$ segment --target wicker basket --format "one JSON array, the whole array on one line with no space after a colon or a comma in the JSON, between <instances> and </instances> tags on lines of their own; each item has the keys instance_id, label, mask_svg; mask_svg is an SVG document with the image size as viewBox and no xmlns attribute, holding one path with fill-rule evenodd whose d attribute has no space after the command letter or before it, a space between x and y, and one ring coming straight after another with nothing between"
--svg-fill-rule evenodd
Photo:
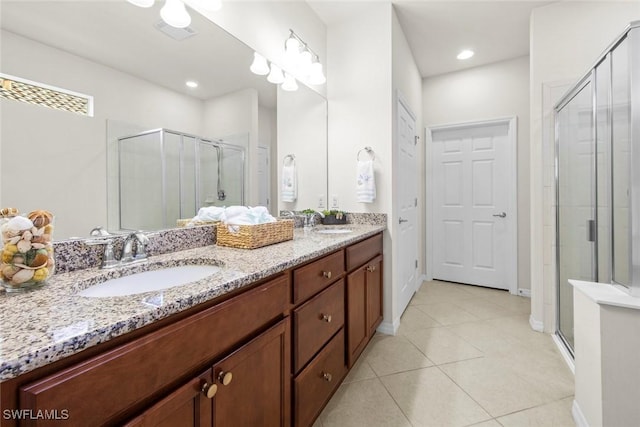
<instances>
[{"instance_id":1,"label":"wicker basket","mask_svg":"<svg viewBox=\"0 0 640 427\"><path fill-rule=\"evenodd\" d=\"M221 246L227 246L236 248L253 249L285 241L293 239L294 220L290 219L281 219L275 222L253 225L234 225L233 227L239 230L236 232L231 232L228 225L221 223L217 225L217 244Z\"/></svg>"}]
</instances>

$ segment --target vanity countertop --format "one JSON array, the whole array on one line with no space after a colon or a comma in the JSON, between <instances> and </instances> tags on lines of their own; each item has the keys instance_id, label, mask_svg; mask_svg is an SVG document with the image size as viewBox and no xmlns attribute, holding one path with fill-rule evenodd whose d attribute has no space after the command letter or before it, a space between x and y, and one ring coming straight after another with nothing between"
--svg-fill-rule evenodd
<instances>
[{"instance_id":1,"label":"vanity countertop","mask_svg":"<svg viewBox=\"0 0 640 427\"><path fill-rule=\"evenodd\" d=\"M54 275L45 287L18 294L0 294L0 381L7 380L149 324L166 317L220 296L383 231L385 226L348 224L354 232L342 234L320 234L314 231L305 233L302 229L295 229L293 240L253 250L227 248L214 245L150 257L148 263L124 268L143 271L158 266L166 267L185 264L215 264L223 266L220 271L209 277L193 283L165 290L118 297L94 298L78 296L77 292L102 280L106 275L110 278L121 276L118 271L102 270L96 268Z\"/></svg>"}]
</instances>

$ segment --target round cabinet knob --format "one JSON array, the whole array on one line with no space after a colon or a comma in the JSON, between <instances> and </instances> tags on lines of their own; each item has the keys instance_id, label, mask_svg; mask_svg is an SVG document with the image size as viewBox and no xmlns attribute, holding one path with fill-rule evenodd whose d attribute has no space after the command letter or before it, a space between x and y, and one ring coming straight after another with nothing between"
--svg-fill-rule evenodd
<instances>
[{"instance_id":1,"label":"round cabinet knob","mask_svg":"<svg viewBox=\"0 0 640 427\"><path fill-rule=\"evenodd\" d=\"M326 372L322 372L322 377L325 381L330 382L332 381L332 375L330 373Z\"/></svg>"},{"instance_id":2,"label":"round cabinet knob","mask_svg":"<svg viewBox=\"0 0 640 427\"><path fill-rule=\"evenodd\" d=\"M202 387L202 392L205 394L207 398L211 399L212 398L216 395L217 391L217 386L216 384L212 384L210 385L206 382L205 382Z\"/></svg>"},{"instance_id":3,"label":"round cabinet knob","mask_svg":"<svg viewBox=\"0 0 640 427\"><path fill-rule=\"evenodd\" d=\"M323 277L328 278L326 279L330 279L332 276L332 272L330 271L323 271L322 273Z\"/></svg>"},{"instance_id":4,"label":"round cabinet knob","mask_svg":"<svg viewBox=\"0 0 640 427\"><path fill-rule=\"evenodd\" d=\"M331 323L332 319L332 316L329 314L322 314L320 319L328 323Z\"/></svg>"},{"instance_id":5,"label":"round cabinet knob","mask_svg":"<svg viewBox=\"0 0 640 427\"><path fill-rule=\"evenodd\" d=\"M231 372L227 372L221 371L218 375L218 381L224 385L225 386L229 385L231 382L233 378L233 374Z\"/></svg>"}]
</instances>

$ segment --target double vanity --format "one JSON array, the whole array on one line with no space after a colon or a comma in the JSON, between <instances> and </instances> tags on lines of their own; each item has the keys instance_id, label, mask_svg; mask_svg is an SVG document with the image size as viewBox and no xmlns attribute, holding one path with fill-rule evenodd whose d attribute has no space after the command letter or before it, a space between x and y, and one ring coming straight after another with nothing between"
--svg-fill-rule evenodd
<instances>
[{"instance_id":1,"label":"double vanity","mask_svg":"<svg viewBox=\"0 0 640 427\"><path fill-rule=\"evenodd\" d=\"M233 426L311 426L361 353L382 320L383 247L382 240L383 225L349 225L349 232L295 231L292 241L253 250L208 246L151 256L147 262L110 270L94 268L54 275L46 287L19 295L0 295L3 322L0 332L0 390L3 409L0 426L62 424L66 425ZM157 276L176 278L173 283L153 291ZM17 411L7 418L7 409Z\"/></svg>"}]
</instances>

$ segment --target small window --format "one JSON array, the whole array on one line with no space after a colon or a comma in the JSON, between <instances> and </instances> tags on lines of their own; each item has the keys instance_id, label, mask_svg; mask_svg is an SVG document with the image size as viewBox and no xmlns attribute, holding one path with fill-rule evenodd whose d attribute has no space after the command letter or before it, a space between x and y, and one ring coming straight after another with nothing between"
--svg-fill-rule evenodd
<instances>
[{"instance_id":1,"label":"small window","mask_svg":"<svg viewBox=\"0 0 640 427\"><path fill-rule=\"evenodd\" d=\"M92 117L93 115L93 97L59 88L0 73L0 98L9 99L28 103L50 108L79 114Z\"/></svg>"}]
</instances>

